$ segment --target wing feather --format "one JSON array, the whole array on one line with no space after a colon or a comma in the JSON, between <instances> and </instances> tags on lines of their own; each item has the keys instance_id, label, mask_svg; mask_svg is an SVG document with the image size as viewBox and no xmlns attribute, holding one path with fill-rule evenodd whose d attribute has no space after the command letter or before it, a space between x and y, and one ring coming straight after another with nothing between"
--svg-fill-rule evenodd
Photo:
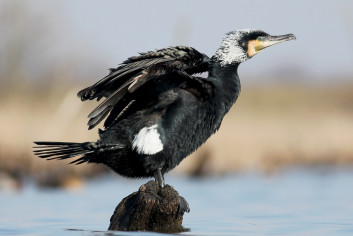
<instances>
[{"instance_id":1,"label":"wing feather","mask_svg":"<svg viewBox=\"0 0 353 236\"><path fill-rule=\"evenodd\" d=\"M90 130L97 125L110 113L104 126L110 125L117 117L121 117L129 107L130 102L135 98L131 96L144 88L148 81L164 77L170 73L176 72L185 73L181 76L176 76L184 79L188 82L193 81L189 84L197 84L201 82L187 73L200 73L208 70L209 58L205 55L190 47L177 46L142 53L138 56L131 57L124 61L120 66L115 69L111 69L109 74L91 86L81 90L78 94L82 101L96 99L98 100L105 96L106 99L95 108L88 116L90 119L88 123ZM202 89L202 85L200 88L196 86L196 89Z\"/></svg>"},{"instance_id":2,"label":"wing feather","mask_svg":"<svg viewBox=\"0 0 353 236\"><path fill-rule=\"evenodd\" d=\"M128 89L128 87L126 86L116 91L105 100L91 112L88 116L88 118L93 118L95 117L105 110L107 109L105 108L111 107L116 103L127 93Z\"/></svg>"}]
</instances>

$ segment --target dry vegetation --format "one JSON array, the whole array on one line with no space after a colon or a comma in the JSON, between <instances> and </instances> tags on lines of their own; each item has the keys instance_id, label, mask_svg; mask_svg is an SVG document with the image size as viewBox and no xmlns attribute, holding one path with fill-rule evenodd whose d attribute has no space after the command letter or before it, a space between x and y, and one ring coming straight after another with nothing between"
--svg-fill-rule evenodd
<instances>
[{"instance_id":1,"label":"dry vegetation","mask_svg":"<svg viewBox=\"0 0 353 236\"><path fill-rule=\"evenodd\" d=\"M293 86L276 85L263 87L244 86L239 100L224 120L219 132L215 135L200 149L190 157L183 161L176 171L197 175L210 174L220 174L235 171L248 171L258 170L266 172L271 172L285 166L308 166L339 165L344 166L353 164L353 102L352 85L346 86L327 86L323 87ZM48 161L37 158L32 154L32 142L36 140L77 141L87 141L96 140L97 136L96 130L88 131L86 126L87 120L86 116L97 102L83 103L75 96L80 87L73 88L61 85L35 91L18 87L10 92L3 91L0 103L1 108L0 125L1 132L0 143L0 171L4 171L16 176L24 174L32 176L39 181L44 181L65 182L67 176L91 176L106 170L96 165L71 166L63 161Z\"/></svg>"}]
</instances>

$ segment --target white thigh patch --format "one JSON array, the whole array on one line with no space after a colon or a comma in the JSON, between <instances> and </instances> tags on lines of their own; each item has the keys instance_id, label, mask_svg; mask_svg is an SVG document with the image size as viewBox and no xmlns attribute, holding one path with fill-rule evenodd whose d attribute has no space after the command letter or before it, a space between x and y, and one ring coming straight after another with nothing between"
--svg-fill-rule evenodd
<instances>
[{"instance_id":1,"label":"white thigh patch","mask_svg":"<svg viewBox=\"0 0 353 236\"><path fill-rule=\"evenodd\" d=\"M163 150L163 145L160 139L160 135L158 132L157 128L158 126L156 124L149 127L145 127L140 130L139 133L134 136L134 139L132 145L132 149L137 151L140 154L145 154L150 155L155 154Z\"/></svg>"}]
</instances>

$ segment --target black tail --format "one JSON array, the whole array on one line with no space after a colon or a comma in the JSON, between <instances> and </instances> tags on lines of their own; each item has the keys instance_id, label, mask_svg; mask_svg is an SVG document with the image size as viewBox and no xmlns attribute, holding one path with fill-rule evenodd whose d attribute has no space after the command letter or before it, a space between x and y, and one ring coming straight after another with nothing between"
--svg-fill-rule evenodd
<instances>
[{"instance_id":1,"label":"black tail","mask_svg":"<svg viewBox=\"0 0 353 236\"><path fill-rule=\"evenodd\" d=\"M61 160L70 158L78 156L83 156L69 163L71 164L79 164L89 162L89 158L87 154L93 153L97 147L97 144L93 142L78 143L66 142L33 142L40 146L35 146L34 154L41 158L45 158L48 160L58 159Z\"/></svg>"}]
</instances>

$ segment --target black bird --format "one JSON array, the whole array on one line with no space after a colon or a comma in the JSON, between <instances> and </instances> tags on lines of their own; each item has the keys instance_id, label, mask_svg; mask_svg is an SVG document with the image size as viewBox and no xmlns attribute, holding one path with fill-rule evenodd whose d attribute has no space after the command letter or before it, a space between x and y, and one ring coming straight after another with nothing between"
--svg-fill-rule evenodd
<instances>
[{"instance_id":1,"label":"black bird","mask_svg":"<svg viewBox=\"0 0 353 236\"><path fill-rule=\"evenodd\" d=\"M282 42L295 39L293 34L278 36L272 36L260 30L241 30L229 32L214 55L210 58L191 47L179 46L150 51L127 59L117 69L110 69L110 74L91 86L80 91L77 95L82 101L105 98L105 100L88 115L90 130L106 118L103 131L99 129L99 139L95 142L76 143L68 142L35 142L36 146L35 154L42 158L53 159L66 159L74 157L80 157L70 163L77 164L86 163L102 163L121 175L136 178L154 176L160 187L164 187L164 174L174 168L187 156L193 152L205 142L209 137L219 129L223 118L237 99L241 88L237 71L239 64L249 59L266 47ZM208 77L204 78L194 75L203 72L208 72Z\"/></svg>"}]
</instances>

